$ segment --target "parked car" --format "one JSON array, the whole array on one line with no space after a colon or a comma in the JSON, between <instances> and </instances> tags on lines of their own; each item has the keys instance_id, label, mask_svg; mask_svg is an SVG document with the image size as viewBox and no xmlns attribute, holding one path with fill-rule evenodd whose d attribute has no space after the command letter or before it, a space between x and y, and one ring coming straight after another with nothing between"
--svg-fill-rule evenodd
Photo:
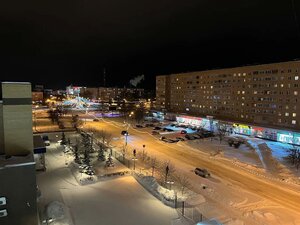
<instances>
[{"instance_id":1,"label":"parked car","mask_svg":"<svg viewBox=\"0 0 300 225\"><path fill-rule=\"evenodd\" d=\"M195 168L194 172L195 172L196 175L206 178L211 176L209 172L207 171L209 170L199 168Z\"/></svg>"},{"instance_id":2,"label":"parked car","mask_svg":"<svg viewBox=\"0 0 300 225\"><path fill-rule=\"evenodd\" d=\"M180 133L183 134L187 134L187 131L185 130L181 130Z\"/></svg>"},{"instance_id":3,"label":"parked car","mask_svg":"<svg viewBox=\"0 0 300 225\"><path fill-rule=\"evenodd\" d=\"M195 138L193 136L187 134L186 133L185 138L189 140L194 140Z\"/></svg>"},{"instance_id":4,"label":"parked car","mask_svg":"<svg viewBox=\"0 0 300 225\"><path fill-rule=\"evenodd\" d=\"M200 133L198 133L196 134L193 135L196 136L199 138L204 138L204 136Z\"/></svg>"},{"instance_id":5,"label":"parked car","mask_svg":"<svg viewBox=\"0 0 300 225\"><path fill-rule=\"evenodd\" d=\"M162 136L161 135L160 140L163 140L167 138L163 136Z\"/></svg>"},{"instance_id":6,"label":"parked car","mask_svg":"<svg viewBox=\"0 0 300 225\"><path fill-rule=\"evenodd\" d=\"M159 132L154 130L153 132L152 130L152 134L155 135L161 134Z\"/></svg>"},{"instance_id":7,"label":"parked car","mask_svg":"<svg viewBox=\"0 0 300 225\"><path fill-rule=\"evenodd\" d=\"M143 125L137 124L136 123L136 127L139 128L143 128Z\"/></svg>"},{"instance_id":8,"label":"parked car","mask_svg":"<svg viewBox=\"0 0 300 225\"><path fill-rule=\"evenodd\" d=\"M96 118L92 120L95 122L99 122L99 119Z\"/></svg>"},{"instance_id":9,"label":"parked car","mask_svg":"<svg viewBox=\"0 0 300 225\"><path fill-rule=\"evenodd\" d=\"M121 133L121 135L128 136L130 134L125 130L124 129Z\"/></svg>"},{"instance_id":10,"label":"parked car","mask_svg":"<svg viewBox=\"0 0 300 225\"><path fill-rule=\"evenodd\" d=\"M152 123L149 123L145 124L145 127L153 127L155 125Z\"/></svg>"},{"instance_id":11,"label":"parked car","mask_svg":"<svg viewBox=\"0 0 300 225\"><path fill-rule=\"evenodd\" d=\"M181 141L185 141L185 139L181 137L176 137L177 140Z\"/></svg>"},{"instance_id":12,"label":"parked car","mask_svg":"<svg viewBox=\"0 0 300 225\"><path fill-rule=\"evenodd\" d=\"M166 128L166 131L171 132L175 131L174 130L169 128Z\"/></svg>"},{"instance_id":13,"label":"parked car","mask_svg":"<svg viewBox=\"0 0 300 225\"><path fill-rule=\"evenodd\" d=\"M50 146L50 141L48 136L47 135L43 135L42 138L45 144L45 146Z\"/></svg>"},{"instance_id":14,"label":"parked car","mask_svg":"<svg viewBox=\"0 0 300 225\"><path fill-rule=\"evenodd\" d=\"M154 130L161 130L161 127L157 127L157 126L152 129Z\"/></svg>"}]
</instances>

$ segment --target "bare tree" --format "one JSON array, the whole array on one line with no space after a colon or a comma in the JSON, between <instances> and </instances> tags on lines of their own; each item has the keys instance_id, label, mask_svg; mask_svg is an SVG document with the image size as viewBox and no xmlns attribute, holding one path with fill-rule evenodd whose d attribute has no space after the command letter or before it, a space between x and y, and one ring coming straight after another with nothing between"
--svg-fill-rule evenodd
<instances>
[{"instance_id":1,"label":"bare tree","mask_svg":"<svg viewBox=\"0 0 300 225\"><path fill-rule=\"evenodd\" d=\"M123 159L124 164L125 163L125 159L127 154L127 148L124 144L121 150L122 155Z\"/></svg>"},{"instance_id":2,"label":"bare tree","mask_svg":"<svg viewBox=\"0 0 300 225\"><path fill-rule=\"evenodd\" d=\"M296 167L298 171L300 164L300 151L299 147L298 147L294 145L293 144L293 148L292 146L288 151L289 152L288 159L292 165L296 166Z\"/></svg>"},{"instance_id":3,"label":"bare tree","mask_svg":"<svg viewBox=\"0 0 300 225\"><path fill-rule=\"evenodd\" d=\"M188 178L185 176L181 174L180 174L176 176L175 177L176 182L180 185L181 194L184 195L187 190L188 189L192 186L191 185Z\"/></svg>"},{"instance_id":4,"label":"bare tree","mask_svg":"<svg viewBox=\"0 0 300 225\"><path fill-rule=\"evenodd\" d=\"M225 123L219 121L217 125L218 134L217 132L217 134L219 138L220 142L220 144L228 132L228 125Z\"/></svg>"},{"instance_id":5,"label":"bare tree","mask_svg":"<svg viewBox=\"0 0 300 225\"><path fill-rule=\"evenodd\" d=\"M77 131L79 127L83 125L83 124L82 120L80 120L78 115L74 115L76 116L72 116L72 123L73 129L74 127Z\"/></svg>"},{"instance_id":6,"label":"bare tree","mask_svg":"<svg viewBox=\"0 0 300 225\"><path fill-rule=\"evenodd\" d=\"M135 115L136 123L138 123L138 124L144 120L145 114L145 108L143 104L140 104L136 111L135 110Z\"/></svg>"},{"instance_id":7,"label":"bare tree","mask_svg":"<svg viewBox=\"0 0 300 225\"><path fill-rule=\"evenodd\" d=\"M152 177L154 177L155 170L159 168L159 162L156 157L152 157L154 158L151 158L150 163L152 171Z\"/></svg>"}]
</instances>

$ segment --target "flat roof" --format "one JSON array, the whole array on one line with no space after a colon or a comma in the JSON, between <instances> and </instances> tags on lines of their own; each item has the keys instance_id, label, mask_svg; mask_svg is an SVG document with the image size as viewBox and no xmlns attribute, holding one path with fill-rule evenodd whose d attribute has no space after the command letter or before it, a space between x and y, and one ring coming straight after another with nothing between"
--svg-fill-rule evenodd
<instances>
[{"instance_id":1,"label":"flat roof","mask_svg":"<svg viewBox=\"0 0 300 225\"><path fill-rule=\"evenodd\" d=\"M25 156L12 156L8 158L7 159L5 155L1 155L0 158L0 169L7 168L23 166L34 165L35 163L33 156L33 154L29 154Z\"/></svg>"},{"instance_id":2,"label":"flat roof","mask_svg":"<svg viewBox=\"0 0 300 225\"><path fill-rule=\"evenodd\" d=\"M27 84L25 85L32 84L29 82L13 82L5 81L0 83L7 84L25 84L23 85Z\"/></svg>"}]
</instances>

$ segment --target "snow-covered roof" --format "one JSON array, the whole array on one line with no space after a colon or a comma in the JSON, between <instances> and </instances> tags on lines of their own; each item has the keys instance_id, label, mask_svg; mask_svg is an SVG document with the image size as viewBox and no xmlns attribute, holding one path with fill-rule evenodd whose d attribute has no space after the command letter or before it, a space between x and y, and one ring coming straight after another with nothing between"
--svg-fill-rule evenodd
<instances>
[{"instance_id":1,"label":"snow-covered roof","mask_svg":"<svg viewBox=\"0 0 300 225\"><path fill-rule=\"evenodd\" d=\"M32 83L28 82L10 82L6 81L1 83L6 84L24 84L25 85L26 84L27 85Z\"/></svg>"},{"instance_id":2,"label":"snow-covered roof","mask_svg":"<svg viewBox=\"0 0 300 225\"><path fill-rule=\"evenodd\" d=\"M14 156L7 158L4 156L6 155L0 156L0 169L3 168L16 167L21 166L34 165L35 163L34 159L32 154L29 154L25 156Z\"/></svg>"}]
</instances>

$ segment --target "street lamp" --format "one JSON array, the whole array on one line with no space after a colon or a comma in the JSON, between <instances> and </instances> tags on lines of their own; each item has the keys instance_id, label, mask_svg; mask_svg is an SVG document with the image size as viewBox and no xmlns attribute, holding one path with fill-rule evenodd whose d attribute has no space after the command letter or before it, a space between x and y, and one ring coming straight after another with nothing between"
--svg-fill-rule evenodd
<instances>
[{"instance_id":1,"label":"street lamp","mask_svg":"<svg viewBox=\"0 0 300 225\"><path fill-rule=\"evenodd\" d=\"M174 181L167 181L166 183L170 184L170 190L172 190L172 184L174 184Z\"/></svg>"}]
</instances>

